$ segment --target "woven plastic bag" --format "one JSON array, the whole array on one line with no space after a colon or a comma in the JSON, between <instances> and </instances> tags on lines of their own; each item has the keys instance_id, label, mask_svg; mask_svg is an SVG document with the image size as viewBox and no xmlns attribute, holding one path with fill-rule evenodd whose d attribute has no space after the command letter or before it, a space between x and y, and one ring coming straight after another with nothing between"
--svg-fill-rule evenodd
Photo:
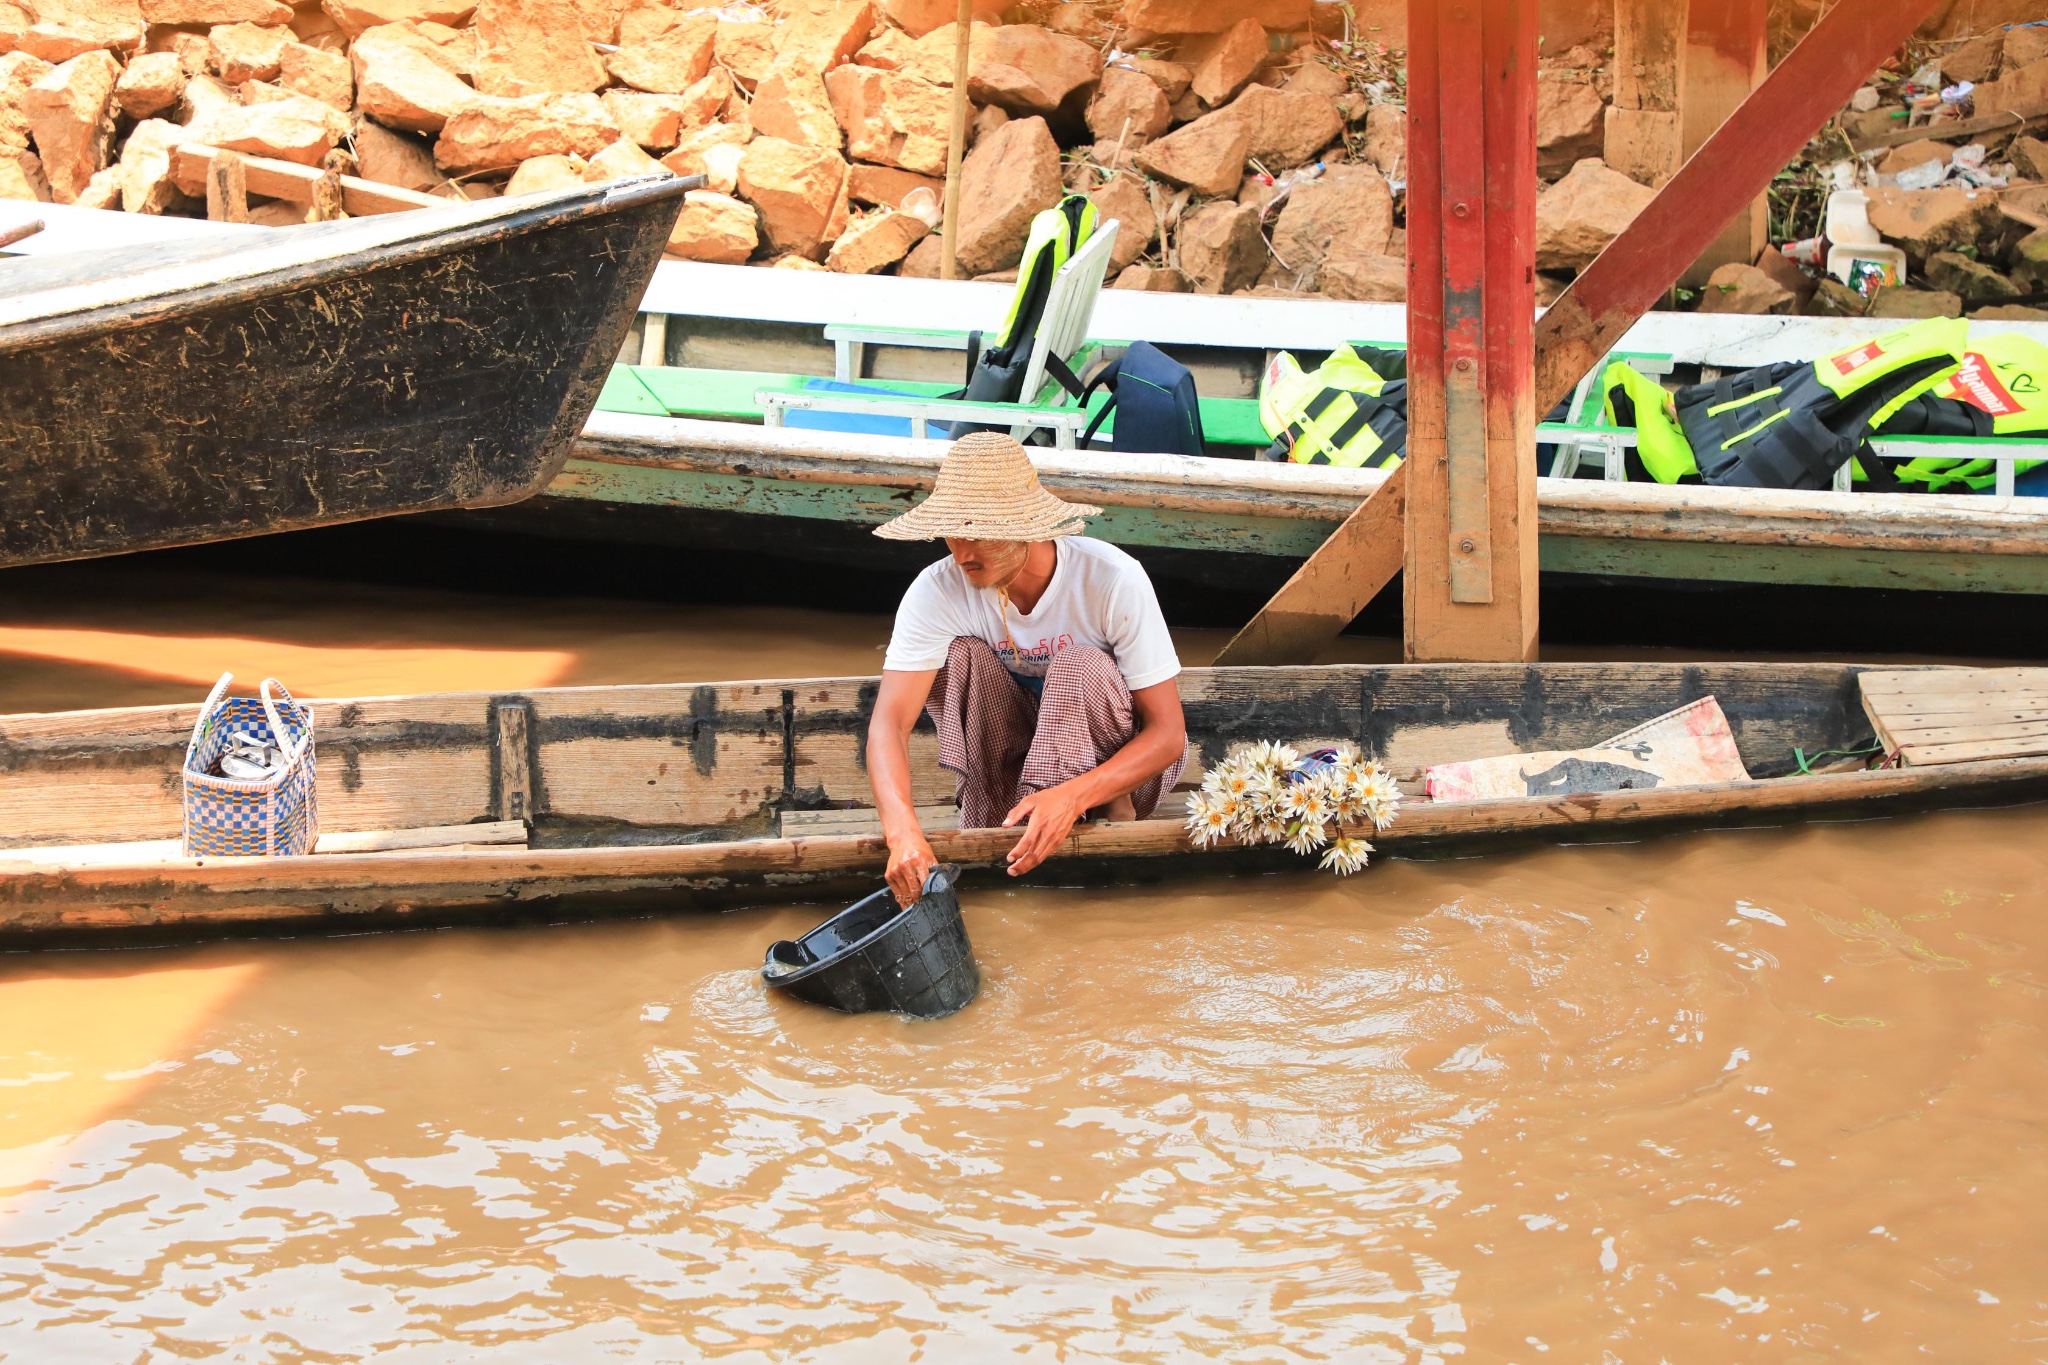
<instances>
[{"instance_id":1,"label":"woven plastic bag","mask_svg":"<svg viewBox=\"0 0 2048 1365\"><path fill-rule=\"evenodd\" d=\"M226 698L232 674L223 674L202 706L183 764L183 846L186 857L285 856L309 853L317 836L316 772L311 708L296 702L276 679L264 679L257 698ZM230 778L211 771L238 735L279 748L283 761L271 776L259 779Z\"/></svg>"}]
</instances>

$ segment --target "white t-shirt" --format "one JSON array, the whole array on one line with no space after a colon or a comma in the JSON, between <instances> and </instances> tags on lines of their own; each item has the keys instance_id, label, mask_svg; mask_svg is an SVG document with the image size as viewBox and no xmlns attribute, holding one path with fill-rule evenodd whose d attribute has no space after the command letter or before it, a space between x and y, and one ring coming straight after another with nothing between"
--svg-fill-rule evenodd
<instances>
[{"instance_id":1,"label":"white t-shirt","mask_svg":"<svg viewBox=\"0 0 2048 1365\"><path fill-rule=\"evenodd\" d=\"M1075 535L1054 541L1058 559L1049 585L1031 613L1021 613L1012 602L1004 621L1004 605L996 590L974 588L951 557L930 565L913 583L900 604L883 667L890 671L918 672L943 668L952 640L962 636L986 640L1012 676L1034 693L1040 691L1054 655L1070 645L1094 646L1110 654L1133 692L1177 677L1181 667L1152 586L1141 565L1121 548Z\"/></svg>"}]
</instances>

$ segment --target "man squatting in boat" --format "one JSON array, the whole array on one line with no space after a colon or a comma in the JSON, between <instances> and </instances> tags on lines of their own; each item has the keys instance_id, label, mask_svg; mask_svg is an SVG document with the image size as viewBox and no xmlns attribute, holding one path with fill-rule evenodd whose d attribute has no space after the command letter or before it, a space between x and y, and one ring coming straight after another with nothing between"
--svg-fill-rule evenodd
<instances>
[{"instance_id":1,"label":"man squatting in boat","mask_svg":"<svg viewBox=\"0 0 2048 1365\"><path fill-rule=\"evenodd\" d=\"M1026 827L1007 859L1010 875L1026 874L1054 852L1082 817L1125 820L1146 818L1181 775L1186 745L1177 656L1150 580L1136 560L1114 546L1077 535L1097 507L1061 501L1043 488L1024 448L1005 434L977 433L958 440L945 456L931 497L875 531L898 540L945 539L951 554L920 573L898 608L868 735L867 764L889 850L887 881L903 905L915 901L935 858L914 810L907 743L921 709L929 712L938 731L940 764L957 775L961 828Z\"/></svg>"}]
</instances>

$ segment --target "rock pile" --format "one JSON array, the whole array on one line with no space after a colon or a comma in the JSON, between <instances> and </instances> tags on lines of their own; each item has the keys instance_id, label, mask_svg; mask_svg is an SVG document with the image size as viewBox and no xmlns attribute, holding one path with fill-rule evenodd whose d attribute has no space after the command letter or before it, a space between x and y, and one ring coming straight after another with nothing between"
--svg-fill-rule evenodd
<instances>
[{"instance_id":1,"label":"rock pile","mask_svg":"<svg viewBox=\"0 0 2048 1365\"><path fill-rule=\"evenodd\" d=\"M955 0L772 0L707 8L681 0L0 0L0 194L148 213L204 213L171 178L177 145L197 141L447 197L474 198L661 171L707 177L681 209L669 251L688 260L933 277L957 36ZM968 87L973 113L961 192L960 264L967 275L1002 278L1016 268L1032 216L1072 190L1123 224L1112 265L1119 288L1405 298L1403 0L1026 0L1022 6L975 0ZM1777 255L1725 270L1699 297L1703 309L1749 311L2010 307L2048 288L2048 239L2015 231L1998 195L1952 185L1920 189L1875 190L1871 220L1909 253L1915 287L1857 303ZM1552 296L1634 218L1655 191L1602 160L1613 128L1612 6L1600 0L1543 0L1539 98L1538 266ZM1936 43L1943 76L1976 81L1975 112L2048 102L2048 28L2014 28ZM1896 124L1905 78L1886 72L1843 118L1846 132ZM1988 154L2020 181L2048 178L2048 144L2024 133L1993 138ZM1955 154L1939 125L1881 159L1885 175ZM1809 0L1773 0L1789 33L1811 20ZM301 205L257 204L255 222L298 222ZM1997 0L2002 11L2048 0Z\"/></svg>"}]
</instances>

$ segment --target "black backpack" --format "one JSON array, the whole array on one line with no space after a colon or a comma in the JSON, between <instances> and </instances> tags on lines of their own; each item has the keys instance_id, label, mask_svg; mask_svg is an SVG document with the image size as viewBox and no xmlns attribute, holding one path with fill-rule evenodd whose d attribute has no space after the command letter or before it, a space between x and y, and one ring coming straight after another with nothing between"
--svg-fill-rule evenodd
<instances>
[{"instance_id":1,"label":"black backpack","mask_svg":"<svg viewBox=\"0 0 2048 1365\"><path fill-rule=\"evenodd\" d=\"M1103 368L1086 385L1079 402L1084 409L1094 391L1107 386L1111 396L1086 429L1078 444L1085 449L1112 410L1118 415L1110 449L1119 453L1168 453L1197 456L1205 454L1203 430L1194 378L1188 369L1145 341L1130 344L1123 356Z\"/></svg>"}]
</instances>

